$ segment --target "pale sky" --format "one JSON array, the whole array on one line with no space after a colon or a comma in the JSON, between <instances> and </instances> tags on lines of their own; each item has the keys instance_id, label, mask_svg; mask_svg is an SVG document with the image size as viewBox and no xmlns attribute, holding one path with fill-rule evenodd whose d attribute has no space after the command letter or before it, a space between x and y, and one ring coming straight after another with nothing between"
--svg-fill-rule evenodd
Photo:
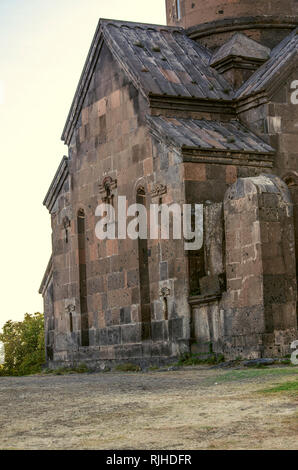
<instances>
[{"instance_id":1,"label":"pale sky","mask_svg":"<svg viewBox=\"0 0 298 470\"><path fill-rule=\"evenodd\" d=\"M0 240L1 244L1 279L0 329L7 320L22 320L26 312L31 313L42 310L42 300L38 290L51 253L50 215L42 202L62 156L67 154L67 148L60 139L71 103L99 17L161 24L165 24L165 0L47 0L0 0L0 134L2 182L0 186L2 209Z\"/></svg>"}]
</instances>

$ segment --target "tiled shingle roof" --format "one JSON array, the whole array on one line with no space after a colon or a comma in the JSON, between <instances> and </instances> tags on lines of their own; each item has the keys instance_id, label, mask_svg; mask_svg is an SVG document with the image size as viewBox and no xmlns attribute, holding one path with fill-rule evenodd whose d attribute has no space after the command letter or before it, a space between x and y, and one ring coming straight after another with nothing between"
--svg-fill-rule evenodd
<instances>
[{"instance_id":1,"label":"tiled shingle roof","mask_svg":"<svg viewBox=\"0 0 298 470\"><path fill-rule=\"evenodd\" d=\"M214 65L228 58L233 56L246 58L255 59L262 61L269 59L270 55L270 49L255 41L245 35L241 33L237 33L232 36L232 38L220 47L214 54L211 60L210 64Z\"/></svg>"},{"instance_id":2,"label":"tiled shingle roof","mask_svg":"<svg viewBox=\"0 0 298 470\"><path fill-rule=\"evenodd\" d=\"M167 139L180 147L187 147L204 149L208 150L231 151L261 153L275 153L274 149L236 120L225 122L178 118L168 118L157 116L156 117L150 116L147 121L156 131Z\"/></svg>"},{"instance_id":3,"label":"tiled shingle roof","mask_svg":"<svg viewBox=\"0 0 298 470\"><path fill-rule=\"evenodd\" d=\"M249 95L260 92L266 89L270 84L280 73L287 65L291 64L292 60L297 57L298 47L298 28L297 28L271 51L270 59L261 66L242 86L235 94L235 98L244 98Z\"/></svg>"},{"instance_id":4,"label":"tiled shingle roof","mask_svg":"<svg viewBox=\"0 0 298 470\"><path fill-rule=\"evenodd\" d=\"M43 202L43 206L44 204L51 213L54 206L58 196L69 173L69 165L68 167L69 162L68 157L64 156L61 161L54 177L47 193Z\"/></svg>"},{"instance_id":5,"label":"tiled shingle roof","mask_svg":"<svg viewBox=\"0 0 298 470\"><path fill-rule=\"evenodd\" d=\"M146 94L151 93L161 95L165 94L175 96L216 99L228 99L232 92L230 84L217 72L208 65L212 54L203 46L188 38L183 29L163 26L107 20L100 20L104 39L122 66L134 77Z\"/></svg>"}]
</instances>

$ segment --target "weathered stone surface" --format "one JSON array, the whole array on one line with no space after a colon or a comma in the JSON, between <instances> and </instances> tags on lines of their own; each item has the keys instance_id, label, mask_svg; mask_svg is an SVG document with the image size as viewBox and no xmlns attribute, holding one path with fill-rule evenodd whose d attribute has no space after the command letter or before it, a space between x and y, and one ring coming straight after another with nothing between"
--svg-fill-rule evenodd
<instances>
[{"instance_id":1,"label":"weathered stone surface","mask_svg":"<svg viewBox=\"0 0 298 470\"><path fill-rule=\"evenodd\" d=\"M190 30L106 20L100 21L63 134L70 153L62 161L44 201L51 214L52 232L52 256L40 289L44 298L47 359L50 365L65 362L107 362L131 360L135 363L164 362L186 352L195 344L198 351L221 353L232 359L240 356L252 359L288 355L290 342L298 337L297 326L298 176L297 132L298 108L292 101L292 82L296 80L297 33L290 30L297 26L297 2L254 2L255 12L247 14L252 2L209 0L209 9L205 4L181 2L181 18L178 22L172 15L173 1L167 3L170 23L195 26ZM128 205L138 202L148 208L150 203L203 204L203 245L200 249L185 251L184 240L161 239L135 240L126 239L98 240L95 233L97 206L103 202L112 203L118 218L117 196L126 196ZM235 78L245 81L237 92L219 72L210 66L212 55L220 47L213 57L223 60L246 55L240 66L250 70ZM241 30L241 38L231 39L234 29ZM193 24L201 21L213 21L205 26ZM225 18L223 23L216 24L217 18ZM264 46L273 48L267 61L268 50ZM287 22L279 14L288 15Z\"/></svg>"}]
</instances>

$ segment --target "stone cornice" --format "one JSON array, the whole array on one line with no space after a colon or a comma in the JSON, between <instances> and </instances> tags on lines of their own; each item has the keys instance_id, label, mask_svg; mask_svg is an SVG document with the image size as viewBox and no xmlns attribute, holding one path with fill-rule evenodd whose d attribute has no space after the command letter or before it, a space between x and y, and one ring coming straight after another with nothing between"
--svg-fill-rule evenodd
<instances>
[{"instance_id":1,"label":"stone cornice","mask_svg":"<svg viewBox=\"0 0 298 470\"><path fill-rule=\"evenodd\" d=\"M235 31L241 31L249 29L266 29L270 28L277 29L294 29L298 24L298 16L286 16L282 17L278 16L261 16L257 17L251 16L250 17L234 18L227 18L222 20L214 21L196 26L194 26L186 30L187 35L192 39L197 40L214 34L225 33Z\"/></svg>"},{"instance_id":2,"label":"stone cornice","mask_svg":"<svg viewBox=\"0 0 298 470\"><path fill-rule=\"evenodd\" d=\"M149 94L149 103L152 110L156 109L161 110L170 110L202 113L225 114L236 117L235 104L231 99L223 100L212 100L208 99L188 98L165 95L159 95Z\"/></svg>"},{"instance_id":3,"label":"stone cornice","mask_svg":"<svg viewBox=\"0 0 298 470\"><path fill-rule=\"evenodd\" d=\"M211 302L215 302L219 300L221 298L222 294L220 293L216 294L206 295L198 295L189 297L188 301L190 305L194 308L197 306L204 304L207 304Z\"/></svg>"},{"instance_id":4,"label":"stone cornice","mask_svg":"<svg viewBox=\"0 0 298 470\"><path fill-rule=\"evenodd\" d=\"M212 113L213 117L218 114L218 119L221 120L223 115L227 116L229 120L235 118L241 113L253 108L260 106L269 102L276 89L278 88L280 81L280 75L278 75L277 79L273 81L268 89L255 93L244 98L233 99L225 101L221 100L206 100L200 99L169 96L149 95L150 108L152 115L157 112L166 115L170 112L175 112L186 113L184 117L189 117L189 112L201 114Z\"/></svg>"},{"instance_id":5,"label":"stone cornice","mask_svg":"<svg viewBox=\"0 0 298 470\"><path fill-rule=\"evenodd\" d=\"M237 114L248 110L255 107L268 103L274 94L279 88L282 83L285 83L288 78L298 65L298 57L296 56L293 60L289 60L277 73L273 75L271 79L262 90L242 97L240 96L235 98L235 108Z\"/></svg>"},{"instance_id":6,"label":"stone cornice","mask_svg":"<svg viewBox=\"0 0 298 470\"><path fill-rule=\"evenodd\" d=\"M60 164L51 184L49 189L43 202L43 205L46 206L50 213L52 212L54 206L58 196L69 173L68 164L68 158L64 155Z\"/></svg>"},{"instance_id":7,"label":"stone cornice","mask_svg":"<svg viewBox=\"0 0 298 470\"><path fill-rule=\"evenodd\" d=\"M53 258L52 255L49 261L45 272L43 277L42 282L39 289L39 294L40 294L44 295L51 279L53 272Z\"/></svg>"},{"instance_id":8,"label":"stone cornice","mask_svg":"<svg viewBox=\"0 0 298 470\"><path fill-rule=\"evenodd\" d=\"M219 73L223 73L229 70L234 68L241 69L252 70L254 71L266 61L258 59L252 58L244 58L237 56L230 56L217 62L213 64L212 63L212 67L216 69Z\"/></svg>"},{"instance_id":9,"label":"stone cornice","mask_svg":"<svg viewBox=\"0 0 298 470\"><path fill-rule=\"evenodd\" d=\"M236 111L237 115L238 115L243 112L248 111L249 109L264 105L264 104L268 103L270 98L269 98L267 93L264 91L262 91L246 97L242 99L237 99L239 100L235 101L236 105Z\"/></svg>"},{"instance_id":10,"label":"stone cornice","mask_svg":"<svg viewBox=\"0 0 298 470\"><path fill-rule=\"evenodd\" d=\"M228 150L224 151L214 150L207 150L183 146L182 149L183 162L201 163L205 163L242 166L250 166L264 168L272 168L274 163L275 156L275 152L265 153L258 152L238 151L240 150L234 151Z\"/></svg>"}]
</instances>

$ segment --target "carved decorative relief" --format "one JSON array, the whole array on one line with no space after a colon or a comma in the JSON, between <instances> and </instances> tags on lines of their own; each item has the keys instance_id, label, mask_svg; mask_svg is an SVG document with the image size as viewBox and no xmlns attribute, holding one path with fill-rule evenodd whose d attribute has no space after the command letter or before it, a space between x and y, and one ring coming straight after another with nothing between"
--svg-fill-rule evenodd
<instances>
[{"instance_id":1,"label":"carved decorative relief","mask_svg":"<svg viewBox=\"0 0 298 470\"><path fill-rule=\"evenodd\" d=\"M63 226L65 230L69 228L71 224L71 222L68 216L65 216L63 219Z\"/></svg>"},{"instance_id":2,"label":"carved decorative relief","mask_svg":"<svg viewBox=\"0 0 298 470\"><path fill-rule=\"evenodd\" d=\"M154 185L152 190L151 193L151 197L158 197L162 196L162 195L167 193L167 186L159 183Z\"/></svg>"},{"instance_id":3,"label":"carved decorative relief","mask_svg":"<svg viewBox=\"0 0 298 470\"><path fill-rule=\"evenodd\" d=\"M63 225L65 232L65 240L67 244L68 242L68 230L71 225L71 221L68 216L65 216L63 219Z\"/></svg>"},{"instance_id":4,"label":"carved decorative relief","mask_svg":"<svg viewBox=\"0 0 298 470\"><path fill-rule=\"evenodd\" d=\"M298 186L298 174L295 172L289 172L282 176L283 181L287 184L288 188L297 188Z\"/></svg>"},{"instance_id":5,"label":"carved decorative relief","mask_svg":"<svg viewBox=\"0 0 298 470\"><path fill-rule=\"evenodd\" d=\"M115 195L115 190L117 187L117 179L113 179L112 177L108 176L103 179L103 180L99 185L99 191L102 196L102 202L106 203L108 204L113 203L113 199Z\"/></svg>"},{"instance_id":6,"label":"carved decorative relief","mask_svg":"<svg viewBox=\"0 0 298 470\"><path fill-rule=\"evenodd\" d=\"M71 305L68 305L65 309L67 313L70 313L75 312L75 306L73 304L69 304Z\"/></svg>"},{"instance_id":7,"label":"carved decorative relief","mask_svg":"<svg viewBox=\"0 0 298 470\"><path fill-rule=\"evenodd\" d=\"M164 287L162 288L161 288L160 292L160 296L164 298L165 297L166 297L170 296L171 291L170 290L168 287Z\"/></svg>"}]
</instances>

